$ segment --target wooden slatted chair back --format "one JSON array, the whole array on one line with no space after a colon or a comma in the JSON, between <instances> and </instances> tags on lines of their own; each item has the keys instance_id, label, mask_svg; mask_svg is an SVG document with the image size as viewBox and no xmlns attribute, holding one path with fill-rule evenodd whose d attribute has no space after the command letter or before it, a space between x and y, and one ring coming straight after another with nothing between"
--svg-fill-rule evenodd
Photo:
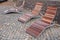
<instances>
[{"instance_id":1,"label":"wooden slatted chair back","mask_svg":"<svg viewBox=\"0 0 60 40\"><path fill-rule=\"evenodd\" d=\"M52 24L51 23L53 20L56 14L57 8L58 7L49 6L49 8L48 6L45 14L42 19L42 21L43 21L48 24Z\"/></svg>"},{"instance_id":2,"label":"wooden slatted chair back","mask_svg":"<svg viewBox=\"0 0 60 40\"><path fill-rule=\"evenodd\" d=\"M43 3L42 3L38 2L40 3L36 3L35 7L32 12L32 14L37 15L38 15L43 5Z\"/></svg>"}]
</instances>

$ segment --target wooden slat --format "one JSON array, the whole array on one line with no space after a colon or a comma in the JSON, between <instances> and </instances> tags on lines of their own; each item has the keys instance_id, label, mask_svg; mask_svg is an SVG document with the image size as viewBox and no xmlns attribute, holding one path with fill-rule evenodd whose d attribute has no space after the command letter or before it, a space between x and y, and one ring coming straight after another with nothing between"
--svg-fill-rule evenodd
<instances>
[{"instance_id":1,"label":"wooden slat","mask_svg":"<svg viewBox=\"0 0 60 40\"><path fill-rule=\"evenodd\" d=\"M31 14L38 15L42 7L43 3L37 3L35 7L32 12L33 13ZM39 4L39 5L38 6L38 4Z\"/></svg>"},{"instance_id":2,"label":"wooden slat","mask_svg":"<svg viewBox=\"0 0 60 40\"><path fill-rule=\"evenodd\" d=\"M56 12L56 10L52 10L48 9L47 8L46 13L50 13L54 15Z\"/></svg>"},{"instance_id":3,"label":"wooden slat","mask_svg":"<svg viewBox=\"0 0 60 40\"><path fill-rule=\"evenodd\" d=\"M50 7L46 8L51 10L48 11L53 10L54 12L54 13L46 11L48 13L44 13L46 14L41 18L43 19L35 22L26 30L28 34L33 35L31 36L37 37L45 28L46 27L48 26L46 25L50 25L52 22L56 14L56 10L55 9L57 8ZM44 26L44 25L45 25L46 26ZM34 30L34 31L33 32L33 30Z\"/></svg>"},{"instance_id":4,"label":"wooden slat","mask_svg":"<svg viewBox=\"0 0 60 40\"><path fill-rule=\"evenodd\" d=\"M44 26L45 27L49 25L49 24L46 23L41 21L42 20L39 20L35 22L31 25L36 24L34 25L39 24L40 26Z\"/></svg>"},{"instance_id":5,"label":"wooden slat","mask_svg":"<svg viewBox=\"0 0 60 40\"><path fill-rule=\"evenodd\" d=\"M50 22L52 21L44 18L42 18L42 21L48 24L52 23Z\"/></svg>"},{"instance_id":6,"label":"wooden slat","mask_svg":"<svg viewBox=\"0 0 60 40\"><path fill-rule=\"evenodd\" d=\"M43 25L42 28L40 25L40 28L39 26L35 27L33 26L29 27L34 30L35 30L35 31L40 33L43 29ZM38 29L37 27L39 27Z\"/></svg>"},{"instance_id":7,"label":"wooden slat","mask_svg":"<svg viewBox=\"0 0 60 40\"><path fill-rule=\"evenodd\" d=\"M56 10L57 8L53 6L48 6L47 9Z\"/></svg>"},{"instance_id":8,"label":"wooden slat","mask_svg":"<svg viewBox=\"0 0 60 40\"><path fill-rule=\"evenodd\" d=\"M30 28L29 27L26 31L26 32L35 37L39 35L39 32L36 31Z\"/></svg>"},{"instance_id":9,"label":"wooden slat","mask_svg":"<svg viewBox=\"0 0 60 40\"><path fill-rule=\"evenodd\" d=\"M42 21L43 21L50 24L52 22L56 14L56 11L57 10L56 7L47 7L47 11L46 11L46 14L43 16ZM47 16L50 16L50 17L47 17ZM50 10L48 11L48 10ZM52 10L52 11L51 11ZM51 18L50 18L51 17ZM50 23L49 22L50 22Z\"/></svg>"},{"instance_id":10,"label":"wooden slat","mask_svg":"<svg viewBox=\"0 0 60 40\"><path fill-rule=\"evenodd\" d=\"M47 20L51 20L54 19L46 16L42 17L45 18Z\"/></svg>"},{"instance_id":11,"label":"wooden slat","mask_svg":"<svg viewBox=\"0 0 60 40\"><path fill-rule=\"evenodd\" d=\"M54 15L46 13L44 16L52 17L53 19Z\"/></svg>"}]
</instances>

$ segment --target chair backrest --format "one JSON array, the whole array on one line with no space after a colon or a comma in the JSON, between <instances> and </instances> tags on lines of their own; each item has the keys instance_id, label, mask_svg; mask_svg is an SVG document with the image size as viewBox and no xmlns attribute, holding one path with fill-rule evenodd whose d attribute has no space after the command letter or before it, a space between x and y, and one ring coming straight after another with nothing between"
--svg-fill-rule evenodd
<instances>
[{"instance_id":1,"label":"chair backrest","mask_svg":"<svg viewBox=\"0 0 60 40\"><path fill-rule=\"evenodd\" d=\"M49 6L48 6L45 14L42 18L42 21L48 24L51 24L55 16L57 11L57 7Z\"/></svg>"},{"instance_id":2,"label":"chair backrest","mask_svg":"<svg viewBox=\"0 0 60 40\"><path fill-rule=\"evenodd\" d=\"M32 11L32 14L37 15L38 15L43 5L43 3L39 2L37 3L36 3L35 7Z\"/></svg>"}]
</instances>

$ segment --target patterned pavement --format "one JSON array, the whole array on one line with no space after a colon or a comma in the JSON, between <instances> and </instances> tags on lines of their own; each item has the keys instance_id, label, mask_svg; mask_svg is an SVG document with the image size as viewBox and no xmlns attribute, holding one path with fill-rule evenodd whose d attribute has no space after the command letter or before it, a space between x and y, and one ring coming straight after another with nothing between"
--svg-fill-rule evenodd
<instances>
[{"instance_id":1,"label":"patterned pavement","mask_svg":"<svg viewBox=\"0 0 60 40\"><path fill-rule=\"evenodd\" d=\"M48 28L42 32L42 34L37 38L35 38L29 35L25 32L26 28L28 28L31 24L31 23L35 21L37 19L34 19L26 23L24 23L24 24L18 21L18 17L25 13L25 11L19 14L4 14L3 11L7 9L12 8L10 7L4 6L6 7L0 6L0 40L60 40L60 26L58 25L50 26L52 27Z\"/></svg>"}]
</instances>

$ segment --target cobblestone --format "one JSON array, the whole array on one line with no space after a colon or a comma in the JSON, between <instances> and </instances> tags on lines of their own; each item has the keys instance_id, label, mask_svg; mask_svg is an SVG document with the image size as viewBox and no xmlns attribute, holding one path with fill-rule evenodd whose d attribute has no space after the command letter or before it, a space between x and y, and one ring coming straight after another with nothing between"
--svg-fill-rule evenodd
<instances>
[{"instance_id":1,"label":"cobblestone","mask_svg":"<svg viewBox=\"0 0 60 40\"><path fill-rule=\"evenodd\" d=\"M35 22L33 21L37 19L34 19L26 23L24 23L24 24L18 21L18 17L22 15L22 13L20 14L5 14L7 15L2 14L4 15L0 14L0 40L60 40L60 26L52 26L49 28L48 28L45 30L44 31L38 38L35 38L29 35L25 32L26 28L27 28L32 24L30 23ZM5 10L5 9L4 8L4 10Z\"/></svg>"}]
</instances>

